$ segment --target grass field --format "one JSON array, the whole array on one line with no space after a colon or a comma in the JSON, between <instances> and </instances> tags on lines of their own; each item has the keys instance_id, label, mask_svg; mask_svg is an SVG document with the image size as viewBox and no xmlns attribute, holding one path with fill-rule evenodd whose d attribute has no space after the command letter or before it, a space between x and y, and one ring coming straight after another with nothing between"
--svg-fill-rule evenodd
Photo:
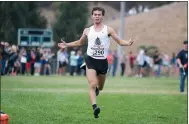
<instances>
[{"instance_id":1,"label":"grass field","mask_svg":"<svg viewBox=\"0 0 189 124\"><path fill-rule=\"evenodd\" d=\"M96 119L94 118L92 112L92 108L88 98L88 84L85 77L72 77L48 76L30 77L31 76L20 77L22 76L12 77L5 76L1 78L1 109L10 116L9 124L98 124L168 124L187 124L187 94L179 94L179 80L175 78L136 78L118 77L114 78L108 77L105 86L104 91L101 92L97 99L98 104L101 108L100 118Z\"/></svg>"}]
</instances>

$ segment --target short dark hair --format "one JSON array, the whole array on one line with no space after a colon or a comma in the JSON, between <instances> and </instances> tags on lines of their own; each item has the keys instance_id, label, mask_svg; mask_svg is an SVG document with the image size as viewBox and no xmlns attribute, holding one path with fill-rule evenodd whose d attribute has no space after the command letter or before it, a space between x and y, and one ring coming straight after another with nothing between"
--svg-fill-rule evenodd
<instances>
[{"instance_id":1,"label":"short dark hair","mask_svg":"<svg viewBox=\"0 0 189 124\"><path fill-rule=\"evenodd\" d=\"M105 15L105 11L104 8L98 7L94 7L92 10L92 14L93 16L93 12L97 10L99 11L103 11L102 12L103 17Z\"/></svg>"},{"instance_id":2,"label":"short dark hair","mask_svg":"<svg viewBox=\"0 0 189 124\"><path fill-rule=\"evenodd\" d=\"M188 41L186 40L182 43L184 44L188 44Z\"/></svg>"}]
</instances>

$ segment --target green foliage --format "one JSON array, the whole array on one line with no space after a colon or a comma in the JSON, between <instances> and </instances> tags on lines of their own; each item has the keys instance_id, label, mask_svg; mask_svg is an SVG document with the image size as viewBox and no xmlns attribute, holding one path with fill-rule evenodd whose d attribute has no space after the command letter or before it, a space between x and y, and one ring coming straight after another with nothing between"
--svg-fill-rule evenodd
<instances>
[{"instance_id":1,"label":"green foliage","mask_svg":"<svg viewBox=\"0 0 189 124\"><path fill-rule=\"evenodd\" d=\"M159 51L157 47L155 46L149 46L145 49L147 50L147 55L150 55L148 56L153 57L154 56L156 51Z\"/></svg>"},{"instance_id":2,"label":"green foliage","mask_svg":"<svg viewBox=\"0 0 189 124\"><path fill-rule=\"evenodd\" d=\"M57 21L54 25L53 28L54 36L54 40L58 42L59 42L60 38L64 37L64 39L66 42L70 42L71 41L76 40L80 37L83 32L85 25L87 24L88 14L87 2L63 2L59 5L59 9L60 13L58 13L57 17Z\"/></svg>"},{"instance_id":3,"label":"green foliage","mask_svg":"<svg viewBox=\"0 0 189 124\"><path fill-rule=\"evenodd\" d=\"M160 51L159 50L157 46L152 46L154 45L149 46L141 45L141 47L140 45L138 49L144 49L145 50L147 55L151 57L153 57L154 56L156 51Z\"/></svg>"},{"instance_id":4,"label":"green foliage","mask_svg":"<svg viewBox=\"0 0 189 124\"><path fill-rule=\"evenodd\" d=\"M145 51L146 47L145 45L142 45L137 48L139 49L144 49Z\"/></svg>"},{"instance_id":5,"label":"green foliage","mask_svg":"<svg viewBox=\"0 0 189 124\"><path fill-rule=\"evenodd\" d=\"M0 14L1 12L0 21L0 39L3 40L7 41L10 43L11 43L17 44L17 34L18 28L46 28L47 22L47 20L43 17L40 15L40 11L38 10L38 6L36 2L0 2Z\"/></svg>"}]
</instances>

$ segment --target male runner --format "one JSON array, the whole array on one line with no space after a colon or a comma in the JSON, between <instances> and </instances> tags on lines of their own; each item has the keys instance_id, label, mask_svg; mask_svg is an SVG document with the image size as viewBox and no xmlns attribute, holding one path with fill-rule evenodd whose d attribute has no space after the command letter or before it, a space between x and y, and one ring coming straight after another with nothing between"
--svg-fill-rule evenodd
<instances>
[{"instance_id":1,"label":"male runner","mask_svg":"<svg viewBox=\"0 0 189 124\"><path fill-rule=\"evenodd\" d=\"M105 82L107 70L108 68L107 55L109 50L110 42L109 37L111 36L119 45L124 46L129 46L133 44L133 39L128 40L130 41L121 40L112 28L103 24L103 18L105 14L105 10L103 8L99 7L94 7L92 10L92 17L94 25L88 28L84 29L83 33L80 39L69 43L67 43L61 39L62 43L57 44L61 48L71 47L75 47L83 45L87 37L88 41L87 55L85 59L86 63L86 74L89 84L89 96L92 104L94 117L98 119L98 114L100 113L100 109L97 105L96 101L96 97L99 93L99 90L102 90Z\"/></svg>"}]
</instances>

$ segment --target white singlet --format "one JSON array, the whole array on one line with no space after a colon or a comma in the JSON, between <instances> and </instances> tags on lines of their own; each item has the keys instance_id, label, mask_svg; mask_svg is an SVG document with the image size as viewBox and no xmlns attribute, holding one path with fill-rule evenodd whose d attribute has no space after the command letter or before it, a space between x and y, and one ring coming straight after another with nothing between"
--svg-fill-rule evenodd
<instances>
[{"instance_id":1,"label":"white singlet","mask_svg":"<svg viewBox=\"0 0 189 124\"><path fill-rule=\"evenodd\" d=\"M110 40L109 40L107 27L105 24L104 27L101 31L97 32L94 30L94 26L92 26L89 28L89 32L87 38L88 38L88 42L87 55L91 56L92 58L99 59L106 59L107 57L108 52L110 44Z\"/></svg>"}]
</instances>

